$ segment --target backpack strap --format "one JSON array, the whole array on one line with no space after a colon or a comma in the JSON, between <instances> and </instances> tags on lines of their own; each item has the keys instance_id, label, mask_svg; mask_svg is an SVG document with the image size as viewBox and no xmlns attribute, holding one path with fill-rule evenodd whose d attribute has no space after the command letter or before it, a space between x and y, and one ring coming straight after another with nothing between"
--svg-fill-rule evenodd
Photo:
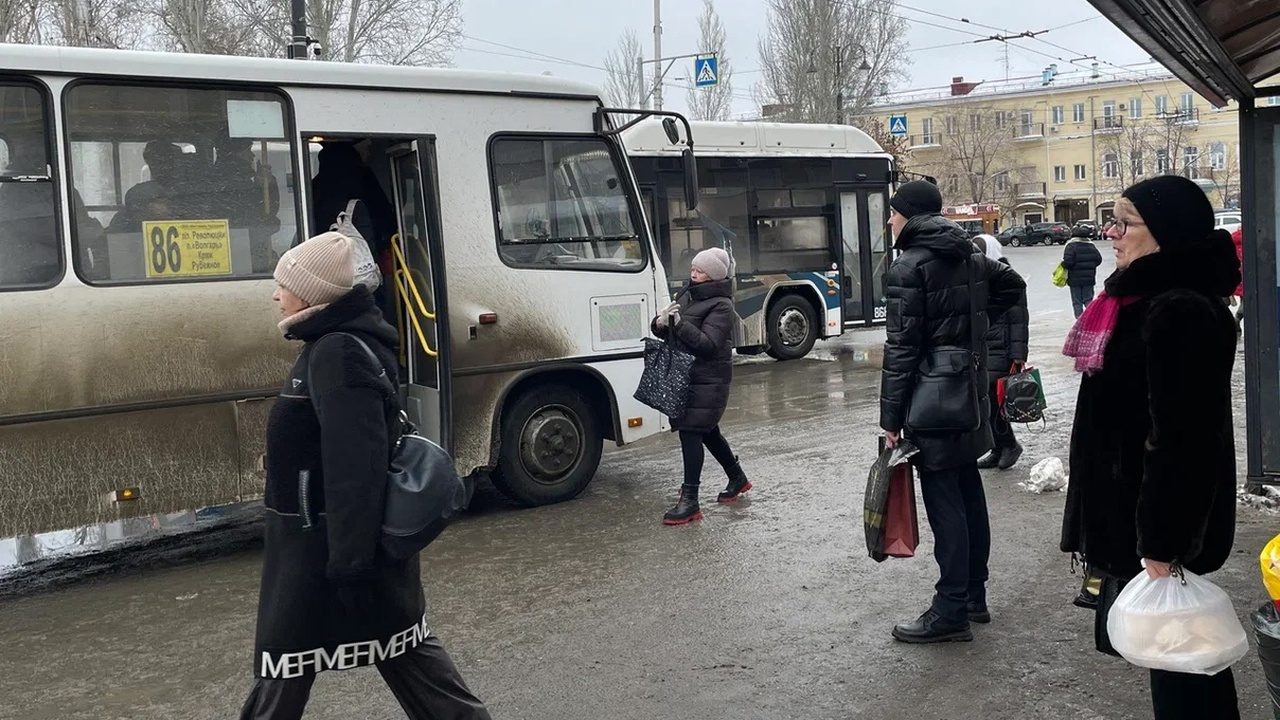
<instances>
[{"instance_id":1,"label":"backpack strap","mask_svg":"<svg viewBox=\"0 0 1280 720\"><path fill-rule=\"evenodd\" d=\"M980 361L984 354L979 350L984 348L981 343L985 343L985 339L980 337L978 329L978 312L976 308L977 300L977 284L975 276L978 271L979 253L972 253L967 260L968 270L967 274L970 302L969 318L971 327L970 338L971 344L970 349L974 356L976 366L979 371L984 370L984 364Z\"/></svg>"}]
</instances>

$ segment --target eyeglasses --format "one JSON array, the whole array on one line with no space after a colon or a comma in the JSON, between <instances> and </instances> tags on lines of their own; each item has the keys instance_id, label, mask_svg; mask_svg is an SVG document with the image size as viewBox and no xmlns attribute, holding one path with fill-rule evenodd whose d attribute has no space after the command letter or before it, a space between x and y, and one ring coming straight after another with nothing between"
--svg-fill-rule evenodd
<instances>
[{"instance_id":1,"label":"eyeglasses","mask_svg":"<svg viewBox=\"0 0 1280 720\"><path fill-rule=\"evenodd\" d=\"M1145 223L1138 221L1127 221L1118 217L1112 222L1111 229L1115 230L1120 236L1124 236L1130 226L1144 226Z\"/></svg>"}]
</instances>

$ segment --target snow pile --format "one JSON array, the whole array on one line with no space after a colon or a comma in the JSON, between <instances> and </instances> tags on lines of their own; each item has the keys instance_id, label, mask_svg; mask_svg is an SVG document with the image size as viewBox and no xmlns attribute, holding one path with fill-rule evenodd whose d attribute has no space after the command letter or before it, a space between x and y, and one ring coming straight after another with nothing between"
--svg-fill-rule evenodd
<instances>
[{"instance_id":1,"label":"snow pile","mask_svg":"<svg viewBox=\"0 0 1280 720\"><path fill-rule=\"evenodd\" d=\"M1033 467L1027 480L1017 483L1018 487L1025 491L1035 493L1042 493L1066 490L1068 480L1067 473L1062 461L1057 457L1049 457L1039 462Z\"/></svg>"},{"instance_id":2,"label":"snow pile","mask_svg":"<svg viewBox=\"0 0 1280 720\"><path fill-rule=\"evenodd\" d=\"M1280 513L1280 487L1269 485L1263 485L1261 495L1250 493L1243 487L1238 490L1238 500L1240 505L1273 513Z\"/></svg>"}]
</instances>

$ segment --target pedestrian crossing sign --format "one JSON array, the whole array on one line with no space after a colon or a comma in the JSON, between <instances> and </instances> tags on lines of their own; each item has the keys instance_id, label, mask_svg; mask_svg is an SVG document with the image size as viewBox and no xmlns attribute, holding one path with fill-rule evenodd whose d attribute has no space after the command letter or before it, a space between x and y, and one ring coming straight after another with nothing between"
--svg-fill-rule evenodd
<instances>
[{"instance_id":1,"label":"pedestrian crossing sign","mask_svg":"<svg viewBox=\"0 0 1280 720\"><path fill-rule=\"evenodd\" d=\"M903 136L907 135L907 115L892 115L889 120L889 134L892 136Z\"/></svg>"},{"instance_id":2,"label":"pedestrian crossing sign","mask_svg":"<svg viewBox=\"0 0 1280 720\"><path fill-rule=\"evenodd\" d=\"M700 57L695 60L695 69L696 87L708 87L718 85L718 58L714 55L709 56Z\"/></svg>"}]
</instances>

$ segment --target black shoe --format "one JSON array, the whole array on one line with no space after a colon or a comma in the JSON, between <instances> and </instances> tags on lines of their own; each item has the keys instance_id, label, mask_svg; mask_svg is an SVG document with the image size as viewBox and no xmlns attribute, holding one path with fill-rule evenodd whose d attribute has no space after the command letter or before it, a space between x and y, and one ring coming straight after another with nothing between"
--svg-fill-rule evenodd
<instances>
[{"instance_id":1,"label":"black shoe","mask_svg":"<svg viewBox=\"0 0 1280 720\"><path fill-rule=\"evenodd\" d=\"M679 499L676 505L665 513L663 519L663 525L674 525L685 524L695 520L699 520L703 518L698 501L698 486L682 485Z\"/></svg>"},{"instance_id":2,"label":"black shoe","mask_svg":"<svg viewBox=\"0 0 1280 720\"><path fill-rule=\"evenodd\" d=\"M980 469L992 469L997 467L1002 460L1003 452L1002 448L994 448L989 453L978 460L976 465Z\"/></svg>"},{"instance_id":3,"label":"black shoe","mask_svg":"<svg viewBox=\"0 0 1280 720\"><path fill-rule=\"evenodd\" d=\"M1098 605L1098 598L1083 588L1073 600L1073 604L1078 607L1091 610L1096 610Z\"/></svg>"},{"instance_id":4,"label":"black shoe","mask_svg":"<svg viewBox=\"0 0 1280 720\"><path fill-rule=\"evenodd\" d=\"M1008 470L1014 466L1023 453L1023 448L1020 443L1016 443L1013 447L1004 449L999 460L998 467L1001 470Z\"/></svg>"},{"instance_id":5,"label":"black shoe","mask_svg":"<svg viewBox=\"0 0 1280 720\"><path fill-rule=\"evenodd\" d=\"M968 618L971 622L982 623L991 623L991 615L985 602L968 602L966 607Z\"/></svg>"},{"instance_id":6,"label":"black shoe","mask_svg":"<svg viewBox=\"0 0 1280 720\"><path fill-rule=\"evenodd\" d=\"M892 631L893 638L903 642L917 644L958 641L965 642L973 639L968 620L959 623L945 620L931 608L913 622L896 625Z\"/></svg>"},{"instance_id":7,"label":"black shoe","mask_svg":"<svg viewBox=\"0 0 1280 720\"><path fill-rule=\"evenodd\" d=\"M723 503L735 501L739 496L752 488L752 484L747 478L736 457L733 465L725 470L729 479L725 490L719 493L717 497L717 502Z\"/></svg>"}]
</instances>

